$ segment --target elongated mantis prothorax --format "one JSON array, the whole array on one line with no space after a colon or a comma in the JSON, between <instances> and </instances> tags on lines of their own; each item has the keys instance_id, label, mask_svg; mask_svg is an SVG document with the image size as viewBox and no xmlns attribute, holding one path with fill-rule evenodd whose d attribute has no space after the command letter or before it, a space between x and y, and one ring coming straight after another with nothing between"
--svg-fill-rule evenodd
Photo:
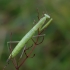
<instances>
[{"instance_id":1,"label":"elongated mantis prothorax","mask_svg":"<svg viewBox=\"0 0 70 70\"><path fill-rule=\"evenodd\" d=\"M52 18L44 25L45 22L47 18L47 19L50 18L50 16L46 14L44 14L44 17L40 19L39 22L20 41L16 46L14 49L11 53L8 59L14 58L21 50L28 41L29 39L31 39L37 30L39 29L39 31L41 31L44 30L50 23L52 21ZM43 25L44 25L44 26Z\"/></svg>"}]
</instances>

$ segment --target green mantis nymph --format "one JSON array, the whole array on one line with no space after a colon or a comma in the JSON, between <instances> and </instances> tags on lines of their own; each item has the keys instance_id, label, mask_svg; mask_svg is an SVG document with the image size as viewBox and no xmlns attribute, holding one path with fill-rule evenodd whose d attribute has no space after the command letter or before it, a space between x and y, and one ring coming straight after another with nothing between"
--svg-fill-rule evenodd
<instances>
[{"instance_id":1,"label":"green mantis nymph","mask_svg":"<svg viewBox=\"0 0 70 70\"><path fill-rule=\"evenodd\" d=\"M52 21L52 17L44 26L44 24L46 20L46 19L50 18L50 16L46 14L44 14L44 17L40 19L38 23L25 35L16 46L12 52L11 53L8 59L14 58L21 50L25 45L28 41L28 40L32 38L36 31L39 29L39 31L41 31L47 27L50 23Z\"/></svg>"}]
</instances>

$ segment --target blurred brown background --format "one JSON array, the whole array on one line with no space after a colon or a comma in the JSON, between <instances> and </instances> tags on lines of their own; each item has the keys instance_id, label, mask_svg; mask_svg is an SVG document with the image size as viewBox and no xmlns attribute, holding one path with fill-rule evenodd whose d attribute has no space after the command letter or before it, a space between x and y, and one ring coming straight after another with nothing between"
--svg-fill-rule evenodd
<instances>
[{"instance_id":1,"label":"blurred brown background","mask_svg":"<svg viewBox=\"0 0 70 70\"><path fill-rule=\"evenodd\" d=\"M70 70L70 7L69 9L70 5L70 0L0 0L0 70L2 70L6 63L6 61L9 55L8 46L7 48L7 43L10 39L10 32L13 32L12 39L12 40L17 41L17 40L21 40L21 39L33 26L34 19L37 22L38 21L37 16L38 16L37 9L38 7L39 14L41 18L43 14L43 12L44 12L50 15L53 19L52 23L51 23L45 31L44 33L46 34L44 42L35 49L34 52L37 55L33 58L29 58L20 69L21 70ZM5 70L9 70L11 69L15 70L14 66L10 63ZM30 45L30 42L29 43Z\"/></svg>"}]
</instances>

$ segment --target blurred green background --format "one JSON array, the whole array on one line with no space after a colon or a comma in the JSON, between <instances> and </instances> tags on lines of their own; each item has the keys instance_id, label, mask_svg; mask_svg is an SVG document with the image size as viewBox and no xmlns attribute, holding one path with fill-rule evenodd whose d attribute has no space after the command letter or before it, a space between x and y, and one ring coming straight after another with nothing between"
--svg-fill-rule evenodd
<instances>
[{"instance_id":1,"label":"blurred green background","mask_svg":"<svg viewBox=\"0 0 70 70\"><path fill-rule=\"evenodd\" d=\"M39 12L40 18L43 16L43 12L44 12L50 15L53 19L53 21L52 22L44 32L46 34L45 37L44 42L40 45L36 47L33 53L35 53L36 54L34 58L29 58L20 69L21 70L70 70L70 7L69 9L70 5L70 0L0 0L0 70L2 70L6 63L6 61L9 55L10 54L8 50L7 43L10 39L10 32L13 32L12 39L12 41L16 41L21 40L21 38L35 25L33 24L34 20L37 22L38 22L38 17L37 19L38 14L37 9L37 7ZM10 63L5 70L9 70L11 69L15 70L14 66ZM31 45L31 42L28 42L27 44L29 48L29 45Z\"/></svg>"}]
</instances>

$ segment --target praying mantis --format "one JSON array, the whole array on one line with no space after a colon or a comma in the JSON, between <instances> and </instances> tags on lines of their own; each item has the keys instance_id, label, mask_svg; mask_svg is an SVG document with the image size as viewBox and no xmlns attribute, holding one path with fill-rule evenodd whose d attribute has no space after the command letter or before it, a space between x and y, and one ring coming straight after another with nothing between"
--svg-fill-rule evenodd
<instances>
[{"instance_id":1,"label":"praying mantis","mask_svg":"<svg viewBox=\"0 0 70 70\"><path fill-rule=\"evenodd\" d=\"M39 29L40 32L43 30L51 23L52 19L52 18L45 24L46 19L49 19L51 17L49 15L45 14L44 13L44 17L42 17L36 25L23 37L16 46L10 54L8 60L10 60L10 59L15 57L17 54L18 56L18 54L28 41L30 39L31 39L38 29Z\"/></svg>"}]
</instances>

